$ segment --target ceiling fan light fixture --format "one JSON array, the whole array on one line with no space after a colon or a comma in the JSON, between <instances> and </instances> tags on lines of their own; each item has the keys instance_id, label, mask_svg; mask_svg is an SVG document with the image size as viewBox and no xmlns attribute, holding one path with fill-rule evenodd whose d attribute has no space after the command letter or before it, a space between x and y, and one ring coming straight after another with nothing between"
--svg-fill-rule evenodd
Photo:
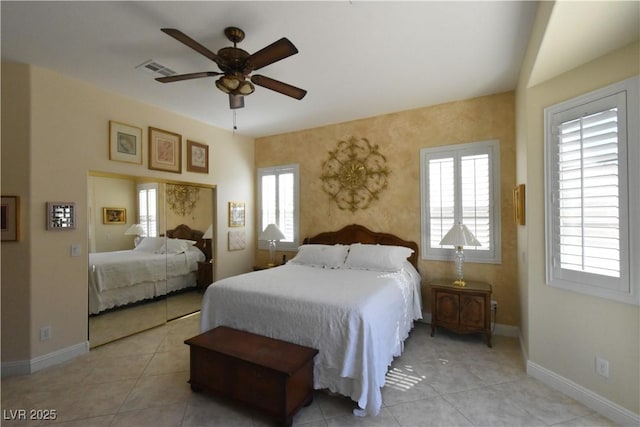
<instances>
[{"instance_id":1,"label":"ceiling fan light fixture","mask_svg":"<svg viewBox=\"0 0 640 427\"><path fill-rule=\"evenodd\" d=\"M255 88L253 84L249 81L246 81L246 80L241 82L239 86L236 90L235 92L236 92L241 95L248 95L254 92Z\"/></svg>"}]
</instances>

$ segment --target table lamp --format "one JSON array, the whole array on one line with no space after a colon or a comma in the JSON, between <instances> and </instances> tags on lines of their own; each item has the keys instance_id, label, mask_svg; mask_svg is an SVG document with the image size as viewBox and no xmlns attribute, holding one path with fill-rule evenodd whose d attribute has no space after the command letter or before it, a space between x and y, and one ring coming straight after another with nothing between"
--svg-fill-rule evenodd
<instances>
[{"instance_id":1,"label":"table lamp","mask_svg":"<svg viewBox=\"0 0 640 427\"><path fill-rule=\"evenodd\" d=\"M144 228L139 224L134 224L126 230L124 234L127 235L134 235L136 236L134 240L134 247L136 247L140 243L141 239L140 235L144 234L145 232Z\"/></svg>"},{"instance_id":2,"label":"table lamp","mask_svg":"<svg viewBox=\"0 0 640 427\"><path fill-rule=\"evenodd\" d=\"M454 225L440 241L440 245L453 245L456 249L455 256L456 272L457 278L454 282L454 286L462 287L466 286L463 276L463 260L464 256L463 249L464 246L482 246L476 238L464 224L459 223Z\"/></svg>"},{"instance_id":3,"label":"table lamp","mask_svg":"<svg viewBox=\"0 0 640 427\"><path fill-rule=\"evenodd\" d=\"M269 249L269 261L268 266L275 266L275 258L276 242L285 238L285 236L282 232L277 225L272 223L267 225L267 226L259 236L259 240L264 240L268 241Z\"/></svg>"}]
</instances>

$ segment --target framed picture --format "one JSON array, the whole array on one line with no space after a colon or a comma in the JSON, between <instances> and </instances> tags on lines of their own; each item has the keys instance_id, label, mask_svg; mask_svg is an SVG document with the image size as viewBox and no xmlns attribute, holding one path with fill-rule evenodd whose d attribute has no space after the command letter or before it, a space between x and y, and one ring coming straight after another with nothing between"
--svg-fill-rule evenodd
<instances>
[{"instance_id":1,"label":"framed picture","mask_svg":"<svg viewBox=\"0 0 640 427\"><path fill-rule=\"evenodd\" d=\"M19 196L1 196L0 211L0 227L1 241L19 241Z\"/></svg>"},{"instance_id":2,"label":"framed picture","mask_svg":"<svg viewBox=\"0 0 640 427\"><path fill-rule=\"evenodd\" d=\"M149 162L148 169L178 173L182 173L181 154L181 135L171 132L151 127L149 127Z\"/></svg>"},{"instance_id":3,"label":"framed picture","mask_svg":"<svg viewBox=\"0 0 640 427\"><path fill-rule=\"evenodd\" d=\"M76 228L76 221L75 202L46 202L47 216L47 230L55 231L72 230Z\"/></svg>"},{"instance_id":4,"label":"framed picture","mask_svg":"<svg viewBox=\"0 0 640 427\"><path fill-rule=\"evenodd\" d=\"M104 207L103 210L103 224L126 224L126 208L118 208Z\"/></svg>"},{"instance_id":5,"label":"framed picture","mask_svg":"<svg viewBox=\"0 0 640 427\"><path fill-rule=\"evenodd\" d=\"M242 250L246 248L246 235L244 230L232 230L228 232L228 251L235 251Z\"/></svg>"},{"instance_id":6,"label":"framed picture","mask_svg":"<svg viewBox=\"0 0 640 427\"><path fill-rule=\"evenodd\" d=\"M197 172L202 173L209 173L209 149L208 145L188 140L187 141L187 171Z\"/></svg>"},{"instance_id":7,"label":"framed picture","mask_svg":"<svg viewBox=\"0 0 640 427\"><path fill-rule=\"evenodd\" d=\"M514 220L516 224L521 225L525 225L525 184L521 184L514 187L513 193L514 213Z\"/></svg>"},{"instance_id":8,"label":"framed picture","mask_svg":"<svg viewBox=\"0 0 640 427\"><path fill-rule=\"evenodd\" d=\"M245 202L229 202L229 227L245 227Z\"/></svg>"},{"instance_id":9,"label":"framed picture","mask_svg":"<svg viewBox=\"0 0 640 427\"><path fill-rule=\"evenodd\" d=\"M114 121L109 121L109 159L113 160L138 164L142 164L142 129L137 127Z\"/></svg>"}]
</instances>

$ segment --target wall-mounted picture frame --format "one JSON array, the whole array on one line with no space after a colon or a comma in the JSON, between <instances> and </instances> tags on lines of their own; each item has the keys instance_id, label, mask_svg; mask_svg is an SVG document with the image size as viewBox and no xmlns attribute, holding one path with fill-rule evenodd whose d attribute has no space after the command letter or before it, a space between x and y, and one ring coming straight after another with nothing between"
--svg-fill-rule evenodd
<instances>
[{"instance_id":1,"label":"wall-mounted picture frame","mask_svg":"<svg viewBox=\"0 0 640 427\"><path fill-rule=\"evenodd\" d=\"M182 173L182 162L181 135L168 131L152 127L149 127L149 160L148 169L178 173Z\"/></svg>"},{"instance_id":2,"label":"wall-mounted picture frame","mask_svg":"<svg viewBox=\"0 0 640 427\"><path fill-rule=\"evenodd\" d=\"M76 215L75 202L46 202L47 218L47 222L46 224L47 230L54 231L74 230L76 227Z\"/></svg>"},{"instance_id":3,"label":"wall-mounted picture frame","mask_svg":"<svg viewBox=\"0 0 640 427\"><path fill-rule=\"evenodd\" d=\"M133 163L138 164L142 164L142 128L115 121L109 121L109 159L117 161Z\"/></svg>"},{"instance_id":4,"label":"wall-mounted picture frame","mask_svg":"<svg viewBox=\"0 0 640 427\"><path fill-rule=\"evenodd\" d=\"M112 225L121 224L126 224L126 208L103 207L103 224L108 224Z\"/></svg>"},{"instance_id":5,"label":"wall-mounted picture frame","mask_svg":"<svg viewBox=\"0 0 640 427\"><path fill-rule=\"evenodd\" d=\"M245 227L245 202L229 202L229 227Z\"/></svg>"},{"instance_id":6,"label":"wall-mounted picture frame","mask_svg":"<svg viewBox=\"0 0 640 427\"><path fill-rule=\"evenodd\" d=\"M187 171L202 173L209 173L209 149L208 145L189 140L187 140Z\"/></svg>"},{"instance_id":7,"label":"wall-mounted picture frame","mask_svg":"<svg viewBox=\"0 0 640 427\"><path fill-rule=\"evenodd\" d=\"M233 251L244 250L246 247L246 235L244 230L230 230L228 233L228 250Z\"/></svg>"},{"instance_id":8,"label":"wall-mounted picture frame","mask_svg":"<svg viewBox=\"0 0 640 427\"><path fill-rule=\"evenodd\" d=\"M525 225L525 184L521 184L514 187L513 192L514 216L514 220L516 224L521 225Z\"/></svg>"},{"instance_id":9,"label":"wall-mounted picture frame","mask_svg":"<svg viewBox=\"0 0 640 427\"><path fill-rule=\"evenodd\" d=\"M20 225L19 221L20 209L19 196L1 196L0 211L0 229L1 241L19 241L20 235Z\"/></svg>"}]
</instances>

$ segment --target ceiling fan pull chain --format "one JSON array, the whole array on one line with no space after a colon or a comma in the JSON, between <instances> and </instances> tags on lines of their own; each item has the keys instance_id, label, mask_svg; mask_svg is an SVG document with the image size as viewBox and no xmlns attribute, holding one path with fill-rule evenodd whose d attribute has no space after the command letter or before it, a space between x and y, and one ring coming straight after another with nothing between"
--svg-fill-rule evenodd
<instances>
[{"instance_id":1,"label":"ceiling fan pull chain","mask_svg":"<svg viewBox=\"0 0 640 427\"><path fill-rule=\"evenodd\" d=\"M233 110L233 133L235 136L235 132L237 129L237 121L236 110Z\"/></svg>"}]
</instances>

